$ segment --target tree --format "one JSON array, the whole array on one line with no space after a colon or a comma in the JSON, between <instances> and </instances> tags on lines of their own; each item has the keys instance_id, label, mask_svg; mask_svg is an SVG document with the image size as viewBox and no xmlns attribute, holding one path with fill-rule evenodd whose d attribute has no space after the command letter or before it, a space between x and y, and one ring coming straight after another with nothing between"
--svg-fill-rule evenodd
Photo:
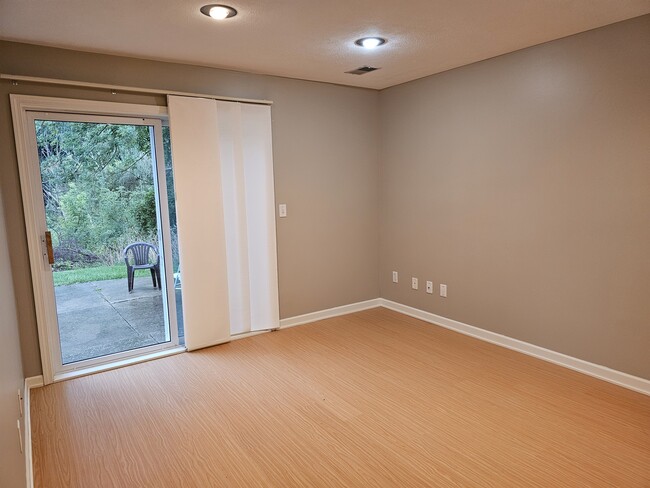
<instances>
[{"instance_id":1,"label":"tree","mask_svg":"<svg viewBox=\"0 0 650 488\"><path fill-rule=\"evenodd\" d=\"M157 242L156 210L153 180L153 162L151 156L150 127L146 126L58 121L36 121L36 131L43 189L43 195L48 226L53 231L55 254L64 257L66 267L86 266L95 260L111 264L120 258L120 250L127 244L136 240Z\"/></svg>"}]
</instances>

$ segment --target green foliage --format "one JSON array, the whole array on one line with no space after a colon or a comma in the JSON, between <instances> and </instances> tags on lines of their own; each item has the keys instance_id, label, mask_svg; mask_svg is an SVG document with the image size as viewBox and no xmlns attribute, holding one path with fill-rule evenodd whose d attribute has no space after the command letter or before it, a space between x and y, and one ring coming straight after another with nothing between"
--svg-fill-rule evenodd
<instances>
[{"instance_id":1,"label":"green foliage","mask_svg":"<svg viewBox=\"0 0 650 488\"><path fill-rule=\"evenodd\" d=\"M156 211L149 127L145 126L53 121L36 121L36 130L43 188L43 195L48 226L53 233L53 242L58 269L81 267L99 263L112 264L122 261L121 250L131 242L146 241L157 244ZM170 150L167 131L163 143L166 153ZM168 188L167 193L173 206L173 189Z\"/></svg>"},{"instance_id":2,"label":"green foliage","mask_svg":"<svg viewBox=\"0 0 650 488\"><path fill-rule=\"evenodd\" d=\"M163 126L162 130L163 136L163 143L165 167L167 186L167 195L169 211L170 224L171 230L176 229L177 225L175 206L174 179L173 175L172 164L170 130L168 126Z\"/></svg>"},{"instance_id":3,"label":"green foliage","mask_svg":"<svg viewBox=\"0 0 650 488\"><path fill-rule=\"evenodd\" d=\"M58 198L60 215L59 219L51 218L48 223L56 232L60 239L64 236L74 235L76 239L82 242L88 242L90 238L90 233L89 229L91 216L89 212L89 200L87 192L77 187L76 183L72 182L68 185L68 191L64 193Z\"/></svg>"},{"instance_id":4,"label":"green foliage","mask_svg":"<svg viewBox=\"0 0 650 488\"><path fill-rule=\"evenodd\" d=\"M155 193L153 189L144 192L141 196L140 201L136 202L134 206L134 210L135 212L134 217L140 232L146 235L153 233L157 227Z\"/></svg>"}]
</instances>

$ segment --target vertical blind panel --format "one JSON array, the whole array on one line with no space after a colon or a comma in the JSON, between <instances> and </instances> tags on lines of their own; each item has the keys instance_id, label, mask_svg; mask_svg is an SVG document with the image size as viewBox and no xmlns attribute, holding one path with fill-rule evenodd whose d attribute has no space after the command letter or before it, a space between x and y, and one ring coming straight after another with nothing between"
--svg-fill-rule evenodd
<instances>
[{"instance_id":1,"label":"vertical blind panel","mask_svg":"<svg viewBox=\"0 0 650 488\"><path fill-rule=\"evenodd\" d=\"M274 191L270 107L217 101L224 194L224 203L230 297L231 334L236 334L251 331L278 328L279 322Z\"/></svg>"},{"instance_id":2,"label":"vertical blind panel","mask_svg":"<svg viewBox=\"0 0 650 488\"><path fill-rule=\"evenodd\" d=\"M217 102L222 170L226 240L228 263L228 273L231 334L238 334L251 330L251 323L249 281L247 221L244 190L244 174L242 150L242 130L239 104Z\"/></svg>"},{"instance_id":3,"label":"vertical blind panel","mask_svg":"<svg viewBox=\"0 0 650 488\"><path fill-rule=\"evenodd\" d=\"M246 129L243 133L243 151L246 207L248 210L247 215L249 251L250 289L251 330L260 330L279 327L279 312L275 209L271 122L271 108L267 106L240 104L242 125Z\"/></svg>"},{"instance_id":4,"label":"vertical blind panel","mask_svg":"<svg viewBox=\"0 0 650 488\"><path fill-rule=\"evenodd\" d=\"M226 247L219 140L219 129L215 100L174 96L168 96L168 102L176 200L183 308L186 347L192 350L228 341L230 337L230 322Z\"/></svg>"}]
</instances>

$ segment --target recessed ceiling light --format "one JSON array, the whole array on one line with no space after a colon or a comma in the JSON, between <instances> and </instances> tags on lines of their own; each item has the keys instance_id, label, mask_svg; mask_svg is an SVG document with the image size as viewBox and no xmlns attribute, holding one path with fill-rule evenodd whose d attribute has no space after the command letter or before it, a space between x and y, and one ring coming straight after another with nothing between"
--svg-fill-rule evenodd
<instances>
[{"instance_id":1,"label":"recessed ceiling light","mask_svg":"<svg viewBox=\"0 0 650 488\"><path fill-rule=\"evenodd\" d=\"M223 20L227 18L233 17L237 15L237 11L233 8L229 6L218 4L212 4L201 7L200 11L205 15L210 17L216 20Z\"/></svg>"},{"instance_id":2,"label":"recessed ceiling light","mask_svg":"<svg viewBox=\"0 0 650 488\"><path fill-rule=\"evenodd\" d=\"M367 38L362 38L355 41L356 45L369 49L373 49L386 43L386 39L379 37L365 37Z\"/></svg>"}]
</instances>

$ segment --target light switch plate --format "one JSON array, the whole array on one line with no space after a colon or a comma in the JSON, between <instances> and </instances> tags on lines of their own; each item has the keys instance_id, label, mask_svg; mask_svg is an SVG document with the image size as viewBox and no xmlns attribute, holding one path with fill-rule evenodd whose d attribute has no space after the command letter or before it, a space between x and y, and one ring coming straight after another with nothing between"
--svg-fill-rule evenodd
<instances>
[{"instance_id":1,"label":"light switch plate","mask_svg":"<svg viewBox=\"0 0 650 488\"><path fill-rule=\"evenodd\" d=\"M279 204L279 208L278 209L279 213L279 217L283 218L286 217L287 217L287 205L285 204Z\"/></svg>"}]
</instances>

